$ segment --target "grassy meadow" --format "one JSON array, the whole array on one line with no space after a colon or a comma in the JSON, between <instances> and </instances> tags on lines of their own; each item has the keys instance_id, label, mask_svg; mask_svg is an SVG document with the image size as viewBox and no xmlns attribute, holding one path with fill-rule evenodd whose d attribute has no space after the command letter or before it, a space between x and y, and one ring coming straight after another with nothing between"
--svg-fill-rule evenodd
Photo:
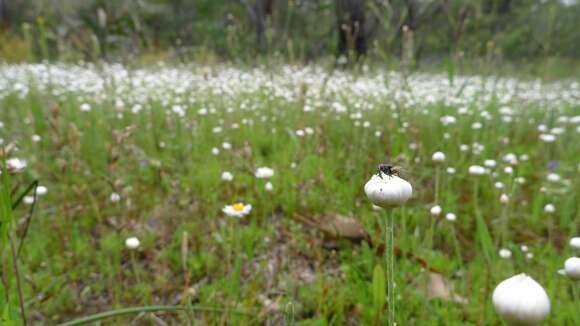
<instances>
[{"instance_id":1,"label":"grassy meadow","mask_svg":"<svg viewBox=\"0 0 580 326\"><path fill-rule=\"evenodd\" d=\"M399 325L501 325L490 298L497 283L520 272L528 274L545 288L553 306L546 325L580 325L580 287L560 272L567 257L580 255L568 242L580 233L580 84L575 80L545 81L488 76L450 76L442 74L402 74L369 67L355 71L331 70L314 67L245 68L226 66L152 66L143 70L115 65L37 65L0 65L0 137L3 165L0 315L5 324L21 325L21 299L28 325L54 325L101 312L136 307L142 308L97 321L103 325L385 325L387 320L384 278L375 274L385 269L384 221L386 214L394 214L396 318ZM385 210L373 208L362 187L385 161L402 167L401 177L413 184L413 196L404 206ZM16 248L23 238L22 252L11 253L10 240Z\"/></svg>"}]
</instances>

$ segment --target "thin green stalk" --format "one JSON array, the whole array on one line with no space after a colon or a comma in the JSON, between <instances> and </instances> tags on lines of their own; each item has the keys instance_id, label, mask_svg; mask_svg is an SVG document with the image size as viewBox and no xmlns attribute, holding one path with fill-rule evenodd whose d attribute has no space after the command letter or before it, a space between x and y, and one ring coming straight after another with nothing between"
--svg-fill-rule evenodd
<instances>
[{"instance_id":1,"label":"thin green stalk","mask_svg":"<svg viewBox=\"0 0 580 326\"><path fill-rule=\"evenodd\" d=\"M134 274L136 278L137 284L141 284L140 274L138 268L135 256L135 254L134 250L131 250L130 254L132 267L133 267Z\"/></svg>"},{"instance_id":2,"label":"thin green stalk","mask_svg":"<svg viewBox=\"0 0 580 326\"><path fill-rule=\"evenodd\" d=\"M580 286L577 285L578 282L575 282L575 284L573 284L573 289L572 287L573 293L574 301L577 311L576 318L580 323Z\"/></svg>"},{"instance_id":3,"label":"thin green stalk","mask_svg":"<svg viewBox=\"0 0 580 326\"><path fill-rule=\"evenodd\" d=\"M462 257L461 252L460 245L457 238L457 233L454 225L451 225L451 230L455 252L457 258L459 263L462 265L463 265Z\"/></svg>"},{"instance_id":4,"label":"thin green stalk","mask_svg":"<svg viewBox=\"0 0 580 326\"><path fill-rule=\"evenodd\" d=\"M441 175L440 168L440 164L437 164L436 170L435 173L435 203L438 204L439 204L439 200L440 196L439 197L440 189L440 173Z\"/></svg>"},{"instance_id":5,"label":"thin green stalk","mask_svg":"<svg viewBox=\"0 0 580 326\"><path fill-rule=\"evenodd\" d=\"M508 203L502 204L503 206L501 212L502 229L501 232L501 244L505 246L507 244L509 237L509 216L508 212L509 206L511 203L512 198L514 197L516 185L515 186L514 178L512 178L510 184L510 188L511 190L509 194L509 198Z\"/></svg>"},{"instance_id":6,"label":"thin green stalk","mask_svg":"<svg viewBox=\"0 0 580 326\"><path fill-rule=\"evenodd\" d=\"M437 218L438 217L430 214L430 222L428 234L428 247L432 249L433 248L434 240L435 225ZM439 206L440 179L440 168L438 165L436 169L435 184L435 204Z\"/></svg>"},{"instance_id":7,"label":"thin green stalk","mask_svg":"<svg viewBox=\"0 0 580 326\"><path fill-rule=\"evenodd\" d=\"M19 274L17 255L14 243L12 236L9 236L9 240L12 253L13 265L16 282L18 293L21 317L23 325L26 326L27 324L26 315L24 305L24 298L20 278L20 272Z\"/></svg>"},{"instance_id":8,"label":"thin green stalk","mask_svg":"<svg viewBox=\"0 0 580 326\"><path fill-rule=\"evenodd\" d=\"M171 312L188 310L206 312L222 312L243 315L250 315L252 313L238 310L232 310L225 308L197 306L190 306L160 305L158 306L132 307L109 311L96 314L84 317L60 324L60 326L71 326L84 325L101 321L110 318L131 314L147 312L151 312L166 311Z\"/></svg>"},{"instance_id":9,"label":"thin green stalk","mask_svg":"<svg viewBox=\"0 0 580 326\"><path fill-rule=\"evenodd\" d=\"M395 325L395 313L396 309L395 296L394 267L395 263L394 254L394 226L393 215L392 210L386 210L386 223L385 232L386 248L385 252L386 262L388 293L388 325Z\"/></svg>"}]
</instances>

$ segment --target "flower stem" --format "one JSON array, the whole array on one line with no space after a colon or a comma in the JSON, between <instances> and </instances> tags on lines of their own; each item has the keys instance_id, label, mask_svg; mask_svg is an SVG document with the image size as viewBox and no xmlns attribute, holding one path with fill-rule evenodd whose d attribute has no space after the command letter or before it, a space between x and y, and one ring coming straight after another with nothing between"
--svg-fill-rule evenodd
<instances>
[{"instance_id":1,"label":"flower stem","mask_svg":"<svg viewBox=\"0 0 580 326\"><path fill-rule=\"evenodd\" d=\"M574 302L577 308L578 312L576 315L578 320L580 321L580 286L576 285L578 284L573 284L573 288L572 289Z\"/></svg>"},{"instance_id":2,"label":"flower stem","mask_svg":"<svg viewBox=\"0 0 580 326\"><path fill-rule=\"evenodd\" d=\"M386 246L385 250L386 264L388 290L388 325L395 325L395 310L396 303L395 305L394 273L395 269L394 267L395 263L394 254L394 228L393 215L392 210L386 210L386 219L385 236Z\"/></svg>"},{"instance_id":3,"label":"flower stem","mask_svg":"<svg viewBox=\"0 0 580 326\"><path fill-rule=\"evenodd\" d=\"M137 282L137 284L141 284L141 282L139 270L138 268L134 250L131 250L130 253L131 264L133 269L133 272Z\"/></svg>"},{"instance_id":4,"label":"flower stem","mask_svg":"<svg viewBox=\"0 0 580 326\"><path fill-rule=\"evenodd\" d=\"M438 204L439 204L439 200L440 184L440 166L438 166L436 167L435 190L435 203Z\"/></svg>"}]
</instances>

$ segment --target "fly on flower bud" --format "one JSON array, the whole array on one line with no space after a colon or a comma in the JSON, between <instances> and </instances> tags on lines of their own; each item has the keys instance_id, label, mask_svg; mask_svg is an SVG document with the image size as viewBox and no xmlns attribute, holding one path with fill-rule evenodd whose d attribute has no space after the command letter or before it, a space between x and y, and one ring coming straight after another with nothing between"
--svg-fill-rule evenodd
<instances>
[{"instance_id":1,"label":"fly on flower bud","mask_svg":"<svg viewBox=\"0 0 580 326\"><path fill-rule=\"evenodd\" d=\"M385 207L401 205L407 201L412 195L412 186L405 180L399 177L397 169L389 164L380 164L378 168L378 173L372 176L370 180L365 184L364 189L367 196L374 204L381 207Z\"/></svg>"}]
</instances>

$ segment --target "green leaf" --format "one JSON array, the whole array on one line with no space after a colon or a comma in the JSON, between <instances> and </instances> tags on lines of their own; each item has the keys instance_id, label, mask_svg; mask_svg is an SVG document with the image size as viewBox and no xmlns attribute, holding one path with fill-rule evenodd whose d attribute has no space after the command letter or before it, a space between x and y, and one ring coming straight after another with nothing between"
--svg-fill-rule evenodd
<instances>
[{"instance_id":1,"label":"green leaf","mask_svg":"<svg viewBox=\"0 0 580 326\"><path fill-rule=\"evenodd\" d=\"M11 200L9 180L6 161L6 157L3 157L3 163L1 169L2 187L0 191L0 248L4 248L7 243L8 239L8 235L11 229L13 221L12 212L12 205Z\"/></svg>"},{"instance_id":2,"label":"green leaf","mask_svg":"<svg viewBox=\"0 0 580 326\"><path fill-rule=\"evenodd\" d=\"M476 217L477 227L477 237L482 248L484 256L488 263L490 263L495 251L493 241L491 237L487 226L485 222L481 216L477 215Z\"/></svg>"},{"instance_id":3,"label":"green leaf","mask_svg":"<svg viewBox=\"0 0 580 326\"><path fill-rule=\"evenodd\" d=\"M372 281L373 289L374 306L381 310L384 306L386 298L386 287L385 274L380 264L377 264L374 269L373 276L373 283Z\"/></svg>"}]
</instances>

